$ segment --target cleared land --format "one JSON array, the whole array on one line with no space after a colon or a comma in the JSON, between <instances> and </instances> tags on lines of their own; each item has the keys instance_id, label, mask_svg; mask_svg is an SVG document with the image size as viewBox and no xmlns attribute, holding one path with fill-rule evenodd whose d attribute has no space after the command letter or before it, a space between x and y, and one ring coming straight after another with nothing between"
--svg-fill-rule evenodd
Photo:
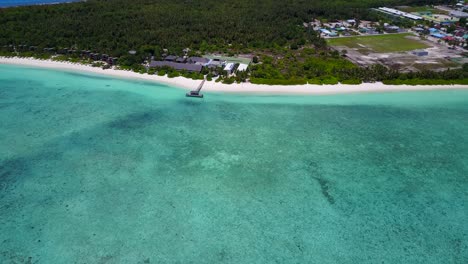
<instances>
[{"instance_id":1,"label":"cleared land","mask_svg":"<svg viewBox=\"0 0 468 264\"><path fill-rule=\"evenodd\" d=\"M396 9L406 12L411 13L416 12L414 13L423 12L430 12L434 14L450 14L447 11L438 9L428 6L400 6Z\"/></svg>"},{"instance_id":2,"label":"cleared land","mask_svg":"<svg viewBox=\"0 0 468 264\"><path fill-rule=\"evenodd\" d=\"M401 52L414 50L428 48L429 46L418 40L410 37L414 36L414 35L406 33L404 34L389 34L373 36L368 36L348 37L328 39L329 45L334 46L345 46L351 48L355 48L365 53L368 52L376 52L380 53L391 52Z\"/></svg>"}]
</instances>

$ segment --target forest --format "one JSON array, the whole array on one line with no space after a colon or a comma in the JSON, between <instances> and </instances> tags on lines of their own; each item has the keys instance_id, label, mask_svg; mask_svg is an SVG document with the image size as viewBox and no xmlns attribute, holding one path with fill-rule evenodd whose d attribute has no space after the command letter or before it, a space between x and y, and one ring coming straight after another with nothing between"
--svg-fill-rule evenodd
<instances>
[{"instance_id":1,"label":"forest","mask_svg":"<svg viewBox=\"0 0 468 264\"><path fill-rule=\"evenodd\" d=\"M313 52L292 53L297 62L295 66L283 59L281 65L272 62L252 67L252 78L258 82L268 79L314 79L335 74L332 70L340 67L345 70L356 67L327 49L325 41L312 32L305 30L301 23L317 18L336 19L350 18L365 19L371 16L369 8L380 6L445 3L448 1L396 0L254 0L202 0L89 0L88 1L56 5L20 7L0 9L0 49L4 48L1 52L5 55L5 47L23 45L36 47L33 55L40 56L43 48L88 50L121 58L118 63L127 66L135 66L150 56L160 56L165 48L170 54L181 55L183 49L188 48L198 53L213 52L232 54L256 54L270 60L265 54L274 53L283 58L294 50L305 47L311 48ZM325 71L312 70L310 65L324 65ZM128 50L136 50L138 55L128 56ZM351 76L351 79L360 78Z\"/></svg>"},{"instance_id":2,"label":"forest","mask_svg":"<svg viewBox=\"0 0 468 264\"><path fill-rule=\"evenodd\" d=\"M366 18L370 7L395 4L410 4L420 2L443 2L445 1L391 0L271 0L230 0L206 0L200 1L188 0L89 0L85 2L79 2L60 5L36 6L0 9L0 45L17 44L25 44L43 47L75 47L118 56L127 53L129 49L165 48L177 53L187 46L193 50L214 51L230 49L238 51L261 48L270 48L300 41L305 37L302 23L318 17L323 17L331 19L352 17L357 18Z\"/></svg>"}]
</instances>

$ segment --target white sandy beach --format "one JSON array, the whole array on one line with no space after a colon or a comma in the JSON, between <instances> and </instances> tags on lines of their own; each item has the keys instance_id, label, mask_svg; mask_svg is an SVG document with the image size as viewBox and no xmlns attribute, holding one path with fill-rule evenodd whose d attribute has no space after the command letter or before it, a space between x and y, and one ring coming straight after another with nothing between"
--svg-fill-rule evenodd
<instances>
[{"instance_id":1,"label":"white sandy beach","mask_svg":"<svg viewBox=\"0 0 468 264\"><path fill-rule=\"evenodd\" d=\"M382 83L365 83L358 85L347 85L343 84L331 85L260 85L248 83L234 84L227 84L217 83L213 81L206 81L202 91L219 92L247 93L264 94L308 94L312 95L335 94L348 93L371 92L406 91L436 90L451 89L468 89L468 85L419 85L415 86L407 85L386 85ZM163 76L141 74L129 71L109 69L103 70L102 68L67 62L60 62L49 60L41 60L29 58L8 57L0 57L0 64L8 64L38 67L55 69L68 71L100 74L113 77L146 80L183 88L188 90L196 88L200 84L200 80L193 80L182 77L170 78Z\"/></svg>"}]
</instances>

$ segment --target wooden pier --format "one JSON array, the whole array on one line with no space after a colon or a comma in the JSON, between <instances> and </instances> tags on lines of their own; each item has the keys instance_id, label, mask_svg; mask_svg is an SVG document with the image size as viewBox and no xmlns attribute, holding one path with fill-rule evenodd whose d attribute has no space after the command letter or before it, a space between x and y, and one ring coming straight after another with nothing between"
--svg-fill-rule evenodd
<instances>
[{"instance_id":1,"label":"wooden pier","mask_svg":"<svg viewBox=\"0 0 468 264\"><path fill-rule=\"evenodd\" d=\"M200 92L206 80L205 78L200 84L196 90L193 90L187 93L186 92L186 97L190 97L203 98L203 94L200 94Z\"/></svg>"}]
</instances>

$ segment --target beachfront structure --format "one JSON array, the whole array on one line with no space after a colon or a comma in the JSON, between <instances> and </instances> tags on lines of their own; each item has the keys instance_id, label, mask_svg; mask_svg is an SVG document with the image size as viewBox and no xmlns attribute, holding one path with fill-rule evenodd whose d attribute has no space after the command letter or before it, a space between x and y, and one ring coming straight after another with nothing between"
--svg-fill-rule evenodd
<instances>
[{"instance_id":1,"label":"beachfront structure","mask_svg":"<svg viewBox=\"0 0 468 264\"><path fill-rule=\"evenodd\" d=\"M207 64L208 68L213 68L222 67L226 62L219 59L209 59L209 62Z\"/></svg>"},{"instance_id":2,"label":"beachfront structure","mask_svg":"<svg viewBox=\"0 0 468 264\"><path fill-rule=\"evenodd\" d=\"M210 62L210 59L205 58L201 57L189 57L187 61L189 63L196 64L200 65L205 66Z\"/></svg>"},{"instance_id":3,"label":"beachfront structure","mask_svg":"<svg viewBox=\"0 0 468 264\"><path fill-rule=\"evenodd\" d=\"M236 64L233 63L227 63L224 68L224 69L222 70L227 71L228 74L232 74L234 69L234 65Z\"/></svg>"},{"instance_id":4,"label":"beachfront structure","mask_svg":"<svg viewBox=\"0 0 468 264\"><path fill-rule=\"evenodd\" d=\"M237 69L237 71L240 71L238 72L242 71L246 71L248 67L248 64L246 64L240 63Z\"/></svg>"},{"instance_id":5,"label":"beachfront structure","mask_svg":"<svg viewBox=\"0 0 468 264\"><path fill-rule=\"evenodd\" d=\"M203 66L201 65L193 64L179 63L171 61L151 61L149 65L150 68L157 68L168 67L172 68L176 70L184 70L190 72L201 72Z\"/></svg>"},{"instance_id":6,"label":"beachfront structure","mask_svg":"<svg viewBox=\"0 0 468 264\"><path fill-rule=\"evenodd\" d=\"M232 63L236 64L237 63L241 63L249 65L253 59L249 57L251 56L246 57L238 56L233 57L211 54L206 55L202 56L210 60L209 65L216 65L223 66L228 63Z\"/></svg>"},{"instance_id":7,"label":"beachfront structure","mask_svg":"<svg viewBox=\"0 0 468 264\"><path fill-rule=\"evenodd\" d=\"M172 62L176 60L177 58L177 56L171 55L167 56L163 59L166 61L168 61Z\"/></svg>"}]
</instances>

